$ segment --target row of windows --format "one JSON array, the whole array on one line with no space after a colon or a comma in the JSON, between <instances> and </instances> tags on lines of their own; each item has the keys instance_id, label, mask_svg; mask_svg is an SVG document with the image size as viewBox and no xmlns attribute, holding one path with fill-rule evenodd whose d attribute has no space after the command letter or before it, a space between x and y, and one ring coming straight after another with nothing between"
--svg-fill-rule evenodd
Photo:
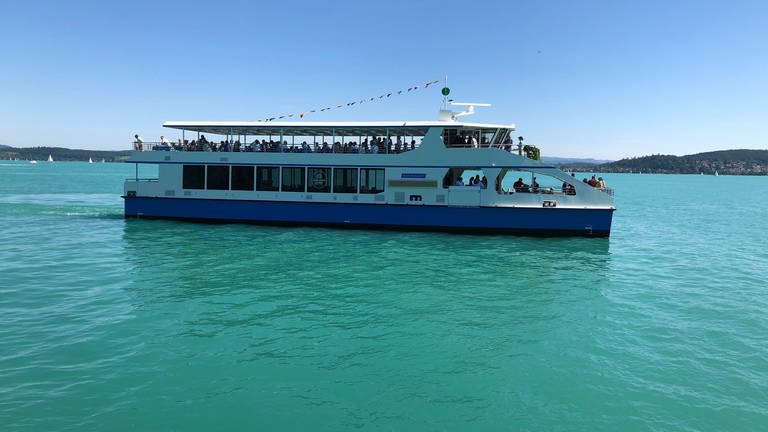
<instances>
[{"instance_id":1,"label":"row of windows","mask_svg":"<svg viewBox=\"0 0 768 432\"><path fill-rule=\"evenodd\" d=\"M308 192L327 193L354 193L372 194L384 192L384 168L371 168L285 167L201 165L183 165L183 189L192 189L260 191Z\"/></svg>"}]
</instances>

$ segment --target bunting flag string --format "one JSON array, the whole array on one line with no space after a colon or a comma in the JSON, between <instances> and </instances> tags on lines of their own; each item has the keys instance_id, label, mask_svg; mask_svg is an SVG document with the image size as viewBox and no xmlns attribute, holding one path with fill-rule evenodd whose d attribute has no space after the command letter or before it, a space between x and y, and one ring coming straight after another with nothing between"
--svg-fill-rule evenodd
<instances>
[{"instance_id":1,"label":"bunting flag string","mask_svg":"<svg viewBox=\"0 0 768 432\"><path fill-rule=\"evenodd\" d=\"M349 102L345 104L341 104L334 106L317 109L313 109L304 111L294 114L283 115L275 117L272 117L262 120L268 122L297 116L303 119L306 115L318 112L322 112L352 106L383 99L388 98L394 95L400 95L421 89L425 89L438 83L439 83L439 79L425 83L423 86L415 85L404 90L399 90L395 92L391 92L375 97L365 98L358 101Z\"/></svg>"}]
</instances>

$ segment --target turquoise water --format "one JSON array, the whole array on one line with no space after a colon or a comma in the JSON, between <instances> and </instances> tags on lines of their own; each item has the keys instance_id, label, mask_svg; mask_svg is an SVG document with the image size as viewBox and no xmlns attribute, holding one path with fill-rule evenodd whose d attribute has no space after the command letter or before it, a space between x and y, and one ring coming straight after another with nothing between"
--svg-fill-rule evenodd
<instances>
[{"instance_id":1,"label":"turquoise water","mask_svg":"<svg viewBox=\"0 0 768 432\"><path fill-rule=\"evenodd\" d=\"M122 180L135 174L133 165L113 164L1 162L0 173L0 427L3 431L56 430L566 430L766 430L768 426L768 209L760 200L768 194L768 178L665 175L603 175L617 194L613 233L609 239L554 239L223 225L122 219Z\"/></svg>"}]
</instances>

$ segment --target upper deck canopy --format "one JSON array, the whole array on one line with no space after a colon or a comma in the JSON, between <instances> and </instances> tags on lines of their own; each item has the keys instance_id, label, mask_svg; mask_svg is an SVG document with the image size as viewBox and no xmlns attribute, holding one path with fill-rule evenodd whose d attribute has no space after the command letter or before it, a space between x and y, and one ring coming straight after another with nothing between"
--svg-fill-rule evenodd
<instances>
[{"instance_id":1,"label":"upper deck canopy","mask_svg":"<svg viewBox=\"0 0 768 432\"><path fill-rule=\"evenodd\" d=\"M427 129L435 127L470 130L493 129L515 129L515 124L505 125L455 122L451 121L412 121L358 122L199 122L171 121L163 123L164 127L188 131L222 135L259 135L332 136L373 136L394 135L398 134L420 136L426 135Z\"/></svg>"}]
</instances>

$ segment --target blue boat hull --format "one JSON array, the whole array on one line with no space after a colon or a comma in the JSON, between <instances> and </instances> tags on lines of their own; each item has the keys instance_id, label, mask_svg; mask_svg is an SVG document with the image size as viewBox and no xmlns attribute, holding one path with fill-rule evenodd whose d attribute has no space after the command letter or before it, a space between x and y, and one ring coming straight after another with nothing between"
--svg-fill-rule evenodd
<instances>
[{"instance_id":1,"label":"blue boat hull","mask_svg":"<svg viewBox=\"0 0 768 432\"><path fill-rule=\"evenodd\" d=\"M227 200L149 197L123 197L125 201L125 217L176 219L218 222L241 222L263 224L324 226L425 231L440 231L470 233L504 233L549 236L583 236L606 237L610 234L613 209L516 208L502 207L462 207L415 205L263 201Z\"/></svg>"}]
</instances>

